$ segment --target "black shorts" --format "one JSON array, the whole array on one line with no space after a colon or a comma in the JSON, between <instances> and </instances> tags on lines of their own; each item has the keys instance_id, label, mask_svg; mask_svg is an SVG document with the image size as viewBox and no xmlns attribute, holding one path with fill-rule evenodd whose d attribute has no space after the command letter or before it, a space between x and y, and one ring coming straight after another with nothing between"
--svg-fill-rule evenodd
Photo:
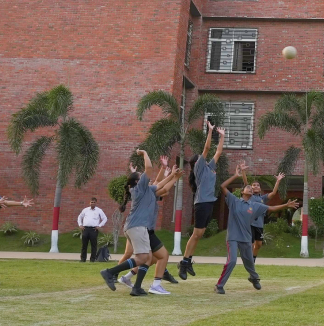
<instances>
[{"instance_id":1,"label":"black shorts","mask_svg":"<svg viewBox=\"0 0 324 326\"><path fill-rule=\"evenodd\" d=\"M195 215L195 220L194 227L198 229L202 229L207 227L208 223L211 221L213 212L214 202L206 202L204 203L198 203L194 205Z\"/></svg>"},{"instance_id":2,"label":"black shorts","mask_svg":"<svg viewBox=\"0 0 324 326\"><path fill-rule=\"evenodd\" d=\"M154 231L155 230L148 230L150 242L150 245L152 253L153 253L157 251L161 248L163 247L163 243L161 241L156 235Z\"/></svg>"},{"instance_id":3,"label":"black shorts","mask_svg":"<svg viewBox=\"0 0 324 326\"><path fill-rule=\"evenodd\" d=\"M263 241L263 228L256 227L251 225L252 237L252 243L254 243L256 241Z\"/></svg>"}]
</instances>

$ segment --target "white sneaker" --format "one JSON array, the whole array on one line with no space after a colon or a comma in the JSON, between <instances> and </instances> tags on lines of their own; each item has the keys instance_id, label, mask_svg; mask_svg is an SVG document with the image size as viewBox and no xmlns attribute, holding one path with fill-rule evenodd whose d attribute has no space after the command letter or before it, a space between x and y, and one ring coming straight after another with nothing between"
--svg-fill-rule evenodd
<instances>
[{"instance_id":1,"label":"white sneaker","mask_svg":"<svg viewBox=\"0 0 324 326\"><path fill-rule=\"evenodd\" d=\"M154 288L152 284L148 292L154 294L169 295L172 293L168 291L167 291L160 285L159 285L155 287Z\"/></svg>"},{"instance_id":2,"label":"white sneaker","mask_svg":"<svg viewBox=\"0 0 324 326\"><path fill-rule=\"evenodd\" d=\"M133 288L133 286L132 282L128 279L126 277L122 276L122 277L118 279L118 282L125 285L126 286L130 288Z\"/></svg>"}]
</instances>

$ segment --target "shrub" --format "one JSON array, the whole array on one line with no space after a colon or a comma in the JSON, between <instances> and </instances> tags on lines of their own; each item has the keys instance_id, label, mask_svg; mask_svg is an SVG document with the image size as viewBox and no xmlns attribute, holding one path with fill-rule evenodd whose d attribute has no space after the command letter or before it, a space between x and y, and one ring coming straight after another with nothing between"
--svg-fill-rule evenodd
<instances>
[{"instance_id":1,"label":"shrub","mask_svg":"<svg viewBox=\"0 0 324 326\"><path fill-rule=\"evenodd\" d=\"M217 234L219 230L217 221L216 219L212 219L208 225L203 236L204 238L208 238ZM194 225L190 225L187 230L187 236L189 236L189 238L192 234L194 229Z\"/></svg>"},{"instance_id":2,"label":"shrub","mask_svg":"<svg viewBox=\"0 0 324 326\"><path fill-rule=\"evenodd\" d=\"M3 224L0 230L0 232L2 232L7 235L11 235L16 232L18 231L15 225L10 222L7 222Z\"/></svg>"},{"instance_id":3,"label":"shrub","mask_svg":"<svg viewBox=\"0 0 324 326\"><path fill-rule=\"evenodd\" d=\"M301 236L302 230L301 223L294 223L294 225L290 226L289 229L289 233L294 236L300 238ZM300 221L299 221L297 222L302 222Z\"/></svg>"},{"instance_id":4,"label":"shrub","mask_svg":"<svg viewBox=\"0 0 324 326\"><path fill-rule=\"evenodd\" d=\"M82 230L79 228L77 228L72 231L72 235L73 237L77 237L81 239L82 237Z\"/></svg>"},{"instance_id":5,"label":"shrub","mask_svg":"<svg viewBox=\"0 0 324 326\"><path fill-rule=\"evenodd\" d=\"M318 228L320 228L324 227L324 198L313 199L313 198L309 200L309 213L310 217L314 223Z\"/></svg>"},{"instance_id":6,"label":"shrub","mask_svg":"<svg viewBox=\"0 0 324 326\"><path fill-rule=\"evenodd\" d=\"M40 241L40 235L35 232L31 231L27 231L29 232L25 232L24 236L20 239L24 240L24 244L26 245L30 245L32 246Z\"/></svg>"},{"instance_id":7,"label":"shrub","mask_svg":"<svg viewBox=\"0 0 324 326\"><path fill-rule=\"evenodd\" d=\"M108 192L110 197L119 204L121 205L124 201L124 187L127 181L127 176L125 175L124 175L114 178L109 182L108 187Z\"/></svg>"},{"instance_id":8,"label":"shrub","mask_svg":"<svg viewBox=\"0 0 324 326\"><path fill-rule=\"evenodd\" d=\"M266 245L273 240L273 236L268 232L264 232L263 235L263 241L265 245Z\"/></svg>"},{"instance_id":9,"label":"shrub","mask_svg":"<svg viewBox=\"0 0 324 326\"><path fill-rule=\"evenodd\" d=\"M278 218L276 222L272 222L265 225L264 227L264 231L269 233L274 236L278 236L282 234L283 233L289 233L289 229L287 221L283 219L279 218Z\"/></svg>"},{"instance_id":10,"label":"shrub","mask_svg":"<svg viewBox=\"0 0 324 326\"><path fill-rule=\"evenodd\" d=\"M109 246L109 245L114 244L113 234L107 233L102 233L98 240L98 244L100 244L101 246L101 244Z\"/></svg>"}]
</instances>

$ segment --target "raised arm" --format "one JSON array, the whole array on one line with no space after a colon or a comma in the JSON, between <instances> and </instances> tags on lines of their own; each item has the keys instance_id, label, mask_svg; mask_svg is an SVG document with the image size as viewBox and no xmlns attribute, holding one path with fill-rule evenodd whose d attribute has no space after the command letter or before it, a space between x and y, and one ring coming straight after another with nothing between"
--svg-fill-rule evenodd
<instances>
[{"instance_id":1,"label":"raised arm","mask_svg":"<svg viewBox=\"0 0 324 326\"><path fill-rule=\"evenodd\" d=\"M160 156L161 168L153 184L156 185L161 181L163 180L166 170L166 169L168 166L168 157L166 156Z\"/></svg>"},{"instance_id":2,"label":"raised arm","mask_svg":"<svg viewBox=\"0 0 324 326\"><path fill-rule=\"evenodd\" d=\"M173 179L178 169L179 170L175 164L172 169L172 172L168 167L166 171L171 172L170 175L168 172L168 175L160 182L156 185L157 187L156 191L157 191L162 188L170 181Z\"/></svg>"},{"instance_id":3,"label":"raised arm","mask_svg":"<svg viewBox=\"0 0 324 326\"><path fill-rule=\"evenodd\" d=\"M299 207L299 202L298 204L297 199L292 201L291 200L287 200L289 201L285 204L273 206L268 206L268 212L274 212L287 208L293 208L295 209Z\"/></svg>"},{"instance_id":4,"label":"raised arm","mask_svg":"<svg viewBox=\"0 0 324 326\"><path fill-rule=\"evenodd\" d=\"M239 165L237 165L235 174L231 177L223 182L221 185L221 189L224 195L226 196L229 191L228 192L227 186L230 184L240 176L239 169L240 171L240 169Z\"/></svg>"},{"instance_id":5,"label":"raised arm","mask_svg":"<svg viewBox=\"0 0 324 326\"><path fill-rule=\"evenodd\" d=\"M202 155L204 158L205 160L207 156L210 149L211 145L212 132L215 126L212 126L210 122L208 121L207 120L208 132L208 133L204 148Z\"/></svg>"},{"instance_id":6,"label":"raised arm","mask_svg":"<svg viewBox=\"0 0 324 326\"><path fill-rule=\"evenodd\" d=\"M34 203L33 204L33 199L28 200L26 196L25 196L23 201L11 201L5 200L4 204L8 207L19 206L29 207L33 205Z\"/></svg>"},{"instance_id":7,"label":"raised arm","mask_svg":"<svg viewBox=\"0 0 324 326\"><path fill-rule=\"evenodd\" d=\"M277 179L274 187L272 192L268 194L268 198L270 199L274 197L278 190L279 185L281 180L285 177L285 174L281 173L279 173L278 176L273 176Z\"/></svg>"},{"instance_id":8,"label":"raised arm","mask_svg":"<svg viewBox=\"0 0 324 326\"><path fill-rule=\"evenodd\" d=\"M248 167L245 164L245 162L244 159L240 165L240 168L242 172L242 177L244 184L244 186L247 186L248 184L247 176L246 175L246 171Z\"/></svg>"},{"instance_id":9,"label":"raised arm","mask_svg":"<svg viewBox=\"0 0 324 326\"><path fill-rule=\"evenodd\" d=\"M144 160L145 172L148 178L151 179L153 173L153 169L151 161L146 151L144 150L137 149L137 154L143 156Z\"/></svg>"},{"instance_id":10,"label":"raised arm","mask_svg":"<svg viewBox=\"0 0 324 326\"><path fill-rule=\"evenodd\" d=\"M224 141L225 133L225 129L223 128L218 128L216 129L220 136L220 138L218 146L215 154L213 158L214 158L215 163L217 163L220 156L222 154Z\"/></svg>"},{"instance_id":11,"label":"raised arm","mask_svg":"<svg viewBox=\"0 0 324 326\"><path fill-rule=\"evenodd\" d=\"M174 185L175 181L176 182L183 176L184 172L183 170L177 169L175 173L173 175L172 179L167 182L162 188L156 191L156 195L158 196L162 196L163 197L168 194L170 190Z\"/></svg>"},{"instance_id":12,"label":"raised arm","mask_svg":"<svg viewBox=\"0 0 324 326\"><path fill-rule=\"evenodd\" d=\"M0 200L0 208L5 208L6 207L5 202L7 199L7 197L1 197Z\"/></svg>"}]
</instances>

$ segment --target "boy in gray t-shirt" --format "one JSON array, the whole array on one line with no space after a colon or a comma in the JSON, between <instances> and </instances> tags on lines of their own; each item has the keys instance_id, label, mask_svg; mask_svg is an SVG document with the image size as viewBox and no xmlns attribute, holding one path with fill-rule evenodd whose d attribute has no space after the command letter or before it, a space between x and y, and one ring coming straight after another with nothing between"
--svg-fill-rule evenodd
<instances>
[{"instance_id":1,"label":"boy in gray t-shirt","mask_svg":"<svg viewBox=\"0 0 324 326\"><path fill-rule=\"evenodd\" d=\"M263 239L264 218L266 214L261 214L257 219L253 221L251 225L252 237L253 258L255 263L256 258L261 247L262 247ZM256 202L260 203L265 204L275 196L278 190L280 182L285 176L283 173L279 173L278 176L273 176L277 179L274 187L272 191L268 194L261 195L261 187L259 182L257 181L252 182L252 188L253 194L250 199L252 202ZM244 167L242 171L243 182L244 180L244 185L248 185L248 181L246 175ZM241 166L245 166L244 160Z\"/></svg>"},{"instance_id":2,"label":"boy in gray t-shirt","mask_svg":"<svg viewBox=\"0 0 324 326\"><path fill-rule=\"evenodd\" d=\"M275 206L269 206L259 203L250 201L252 194L252 187L249 185L245 186L241 193L243 197L240 199L233 195L227 188L240 174L240 167L237 166L235 174L221 185L222 192L226 196L226 200L229 210L227 237L227 246L228 252L227 261L224 266L223 271L215 287L215 291L220 294L225 294L224 286L236 264L237 256L237 249L239 249L244 266L250 275L248 279L253 285L255 289L260 290L261 286L259 282L259 275L256 273L252 254L251 231L251 222L267 211L274 212L289 207L295 208L298 207L298 202L289 200L287 204Z\"/></svg>"}]
</instances>

